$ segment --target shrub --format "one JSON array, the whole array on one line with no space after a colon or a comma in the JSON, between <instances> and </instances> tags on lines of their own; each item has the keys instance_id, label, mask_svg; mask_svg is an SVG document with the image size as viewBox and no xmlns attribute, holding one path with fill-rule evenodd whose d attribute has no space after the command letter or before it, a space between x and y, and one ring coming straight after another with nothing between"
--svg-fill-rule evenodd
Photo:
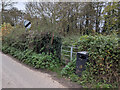
<instances>
[{"instance_id":1,"label":"shrub","mask_svg":"<svg viewBox=\"0 0 120 90\"><path fill-rule=\"evenodd\" d=\"M75 82L79 82L80 81L80 77L79 76L75 74L76 64L76 59L75 59L71 61L61 70L61 75L67 77L68 79L69 77L71 81Z\"/></svg>"},{"instance_id":2,"label":"shrub","mask_svg":"<svg viewBox=\"0 0 120 90\"><path fill-rule=\"evenodd\" d=\"M18 59L22 62L37 69L41 68L51 70L53 71L60 67L61 64L59 63L59 59L54 57L53 55L45 55L45 53L39 54L36 53L31 50L26 49L25 51L17 50L16 48L8 46L9 45L5 45L2 47L2 51L5 53L7 53Z\"/></svg>"},{"instance_id":3,"label":"shrub","mask_svg":"<svg viewBox=\"0 0 120 90\"><path fill-rule=\"evenodd\" d=\"M62 45L61 38L58 36L53 36L52 33L48 32L44 32L44 33L39 34L41 35L37 34L35 36L33 42L33 46L35 46L34 49L35 52L39 53L46 52L44 53L49 53L50 54L51 53L55 55L56 53L56 55L60 60L61 54L61 43Z\"/></svg>"},{"instance_id":4,"label":"shrub","mask_svg":"<svg viewBox=\"0 0 120 90\"><path fill-rule=\"evenodd\" d=\"M76 61L75 59L71 61L62 69L61 74L63 76L68 77L73 74L75 74Z\"/></svg>"},{"instance_id":5,"label":"shrub","mask_svg":"<svg viewBox=\"0 0 120 90\"><path fill-rule=\"evenodd\" d=\"M1 36L5 36L10 33L13 28L9 23L4 23L1 25L1 29L2 33Z\"/></svg>"},{"instance_id":6,"label":"shrub","mask_svg":"<svg viewBox=\"0 0 120 90\"><path fill-rule=\"evenodd\" d=\"M120 57L119 58L120 53L120 50L118 46L118 39L116 35L112 35L104 36L103 35L89 36L86 35L81 37L80 38L75 44L77 47L78 45L79 51L88 51L89 53L89 71L94 78L99 81L102 81L103 83L104 80L109 83L119 82L120 80L119 81L120 77L119 79L120 66L119 68L120 62L119 63ZM86 76L89 77L89 76L90 75Z\"/></svg>"},{"instance_id":7,"label":"shrub","mask_svg":"<svg viewBox=\"0 0 120 90\"><path fill-rule=\"evenodd\" d=\"M51 53L60 59L61 55L61 37L59 36L54 35L54 37L51 32L37 33L39 32L34 31L22 32L22 31L19 33L20 32L16 33L16 29L8 35L3 37L3 44L7 44L8 45L16 48L23 51L27 49L30 49L37 53L41 53L44 52L45 54L49 53L49 54Z\"/></svg>"}]
</instances>

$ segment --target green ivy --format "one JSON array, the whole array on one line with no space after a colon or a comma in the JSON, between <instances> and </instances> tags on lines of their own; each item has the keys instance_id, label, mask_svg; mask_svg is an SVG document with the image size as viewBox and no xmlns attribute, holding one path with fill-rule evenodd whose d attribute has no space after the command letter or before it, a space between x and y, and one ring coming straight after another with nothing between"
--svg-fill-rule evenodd
<instances>
[{"instance_id":1,"label":"green ivy","mask_svg":"<svg viewBox=\"0 0 120 90\"><path fill-rule=\"evenodd\" d=\"M99 81L103 82L105 80L109 83L119 82L120 63L119 61L120 59L120 51L118 41L117 35L113 34L115 35L107 35L109 36L98 35L92 36L88 35L90 36L84 35L86 36L81 36L77 42L75 44L77 47L78 45L79 51L88 51L89 53L89 71L94 78ZM87 77L89 78L89 74Z\"/></svg>"},{"instance_id":2,"label":"green ivy","mask_svg":"<svg viewBox=\"0 0 120 90\"><path fill-rule=\"evenodd\" d=\"M76 61L76 59L75 59L71 61L62 69L61 74L62 75L68 77L72 74L75 73Z\"/></svg>"}]
</instances>

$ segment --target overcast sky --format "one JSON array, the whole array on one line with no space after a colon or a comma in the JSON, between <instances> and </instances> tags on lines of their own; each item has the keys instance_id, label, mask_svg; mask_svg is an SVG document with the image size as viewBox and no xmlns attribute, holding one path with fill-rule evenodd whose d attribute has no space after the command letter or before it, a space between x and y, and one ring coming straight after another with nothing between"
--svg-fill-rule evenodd
<instances>
[{"instance_id":1,"label":"overcast sky","mask_svg":"<svg viewBox=\"0 0 120 90\"><path fill-rule=\"evenodd\" d=\"M25 2L19 2L13 6L17 7L19 10L25 10Z\"/></svg>"},{"instance_id":2,"label":"overcast sky","mask_svg":"<svg viewBox=\"0 0 120 90\"><path fill-rule=\"evenodd\" d=\"M109 1L109 2L114 0L10 0L13 2L17 2L19 3L15 4L15 8L16 6L19 10L23 10L24 12L25 8L25 2L49 2L47 1L51 2L55 1L53 2L63 1L61 2L66 1L78 1L76 2L82 1L82 2L86 1L90 2L88 1L105 1L103 2L108 1ZM4 0L2 1L6 1L8 0ZM120 0L116 0L114 1L118 1ZM1 0L0 0L0 4L1 2ZM1 6L0 8L1 10Z\"/></svg>"}]
</instances>

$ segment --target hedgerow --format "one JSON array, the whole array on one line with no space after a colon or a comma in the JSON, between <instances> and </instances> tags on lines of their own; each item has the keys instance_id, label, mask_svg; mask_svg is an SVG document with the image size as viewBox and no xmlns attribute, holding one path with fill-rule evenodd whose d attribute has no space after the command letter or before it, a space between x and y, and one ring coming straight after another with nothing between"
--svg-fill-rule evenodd
<instances>
[{"instance_id":1,"label":"hedgerow","mask_svg":"<svg viewBox=\"0 0 120 90\"><path fill-rule=\"evenodd\" d=\"M25 49L27 50L23 51L17 49L13 47L11 47L7 45L3 45L2 49L2 53L3 52L7 54L9 54L18 59L19 61L24 63L37 69L41 68L44 69L52 70L53 71L57 69L55 68L59 68L61 64L59 61L60 60L52 55L44 54L46 53L38 54L36 53L31 50Z\"/></svg>"},{"instance_id":2,"label":"hedgerow","mask_svg":"<svg viewBox=\"0 0 120 90\"><path fill-rule=\"evenodd\" d=\"M89 55L89 63L87 63L86 70L83 72L81 77L79 77L75 74L76 64L76 59L70 62L62 69L61 74L63 76L70 78L71 80L79 83L82 84L98 82L99 83L95 86L92 87L112 87L111 84L116 83L117 86L120 81L120 64L119 60L120 60L119 54L120 56L120 51L118 43L118 39L116 35L110 35L106 36L100 35L91 36L85 35L86 36L81 36L77 42L73 44L77 46L79 50L77 51L88 51ZM51 32L37 33L38 32L33 33L32 31L30 32L26 32L12 36L16 31L11 34L11 36L9 33L9 36L4 36L2 40L3 40L3 45L2 49L4 53L7 53L18 59L22 62L35 68L43 68L48 69L53 71L55 70L53 69L60 68L61 62L60 64L61 48L61 38L58 36L53 36Z\"/></svg>"},{"instance_id":3,"label":"hedgerow","mask_svg":"<svg viewBox=\"0 0 120 90\"><path fill-rule=\"evenodd\" d=\"M100 35L92 36L84 35L86 36L81 36L77 42L73 44L77 46L79 50L77 51L88 51L89 55L89 62L87 62L86 69L86 70L82 72L82 76L80 77L77 76L75 72L76 68L76 60L71 61L63 68L61 72L62 76L64 76L70 78L70 80L78 83L85 87L103 88L109 88L118 87L120 79L120 61L119 63L120 57L120 51L118 43L118 39L116 35L112 35L106 36Z\"/></svg>"},{"instance_id":4,"label":"hedgerow","mask_svg":"<svg viewBox=\"0 0 120 90\"><path fill-rule=\"evenodd\" d=\"M106 36L100 35L91 36L86 35L79 38L79 40L74 44L77 46L78 46L79 51L88 51L89 53L89 66L88 64L89 68L88 71L89 71L91 76L95 78L97 81L102 82L106 81L106 82L110 83L119 82L120 80L120 72L119 74L120 70L120 61L119 63L120 57L120 49L118 43L118 39L116 35L114 34L115 35L110 35ZM89 77L89 76L90 75L86 76Z\"/></svg>"},{"instance_id":5,"label":"hedgerow","mask_svg":"<svg viewBox=\"0 0 120 90\"><path fill-rule=\"evenodd\" d=\"M50 32L45 32L29 31L25 32L24 30L24 32L20 31L20 34L18 30L18 33L16 29L8 35L4 36L2 42L3 44L7 44L8 45L16 48L23 51L27 49L30 49L37 53L42 53L44 52L45 54L50 53L48 54L52 54L54 55L60 59L61 55L61 44L62 46L61 38L60 36L54 35Z\"/></svg>"}]
</instances>

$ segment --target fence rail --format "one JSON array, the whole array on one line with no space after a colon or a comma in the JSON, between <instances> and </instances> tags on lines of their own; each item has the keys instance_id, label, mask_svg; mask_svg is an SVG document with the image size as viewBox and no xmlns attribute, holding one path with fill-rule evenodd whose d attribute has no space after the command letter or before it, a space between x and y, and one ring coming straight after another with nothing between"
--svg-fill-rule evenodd
<instances>
[{"instance_id":1,"label":"fence rail","mask_svg":"<svg viewBox=\"0 0 120 90\"><path fill-rule=\"evenodd\" d=\"M78 53L73 50L78 49L78 47L73 46L69 46L63 45L61 47L61 52L63 57L67 57L66 56L70 58L70 60L72 60L74 55L72 54L76 54ZM66 53L64 52L69 53L69 55L63 54ZM66 48L69 49L71 50L66 50Z\"/></svg>"}]
</instances>

